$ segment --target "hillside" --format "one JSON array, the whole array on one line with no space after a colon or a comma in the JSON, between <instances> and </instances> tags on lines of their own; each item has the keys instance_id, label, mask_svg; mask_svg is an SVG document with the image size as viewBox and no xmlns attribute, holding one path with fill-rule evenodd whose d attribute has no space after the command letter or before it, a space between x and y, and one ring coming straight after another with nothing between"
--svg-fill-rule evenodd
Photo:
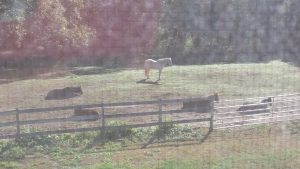
<instances>
[{"instance_id":1,"label":"hillside","mask_svg":"<svg viewBox=\"0 0 300 169\"><path fill-rule=\"evenodd\" d=\"M221 95L221 99L250 97L253 96L261 96L300 92L300 72L299 68L279 61L275 61L270 63L258 64L224 64L188 66L175 66L164 68L162 75L162 80L157 83L140 83L144 78L144 70L140 69L104 69L100 67L79 67L71 70L55 71L27 79L12 79L8 82L0 84L0 105L1 109L9 109L29 107L44 107L96 103L146 100L164 98L179 98L206 95L217 92ZM44 98L48 91L54 89L81 85L84 94L82 96L65 100L59 100L45 101ZM158 74L156 70L150 72L150 82L156 81Z\"/></svg>"},{"instance_id":2,"label":"hillside","mask_svg":"<svg viewBox=\"0 0 300 169\"><path fill-rule=\"evenodd\" d=\"M216 129L211 133L207 133L207 128L194 128L191 124L174 126L165 133L167 140L156 141L144 148L140 148L155 135L156 128L141 128L121 131L130 131L127 137L108 141L103 145L99 139L99 132L86 132L75 134L65 134L22 138L19 142L0 140L0 168L10 169L53 168L71 168L78 169L89 168L93 169L112 168L116 169L121 168L135 169L137 168L154 169L182 168L186 169L205 168L235 168L254 167L259 169L288 168L294 168L299 165L299 121L293 121L249 126L243 126L233 129ZM300 68L278 61L261 64L225 64L186 66L174 66L163 69L162 80L156 83L157 71L151 71L151 78L146 84L142 82L144 74L143 69L106 69L99 67L81 67L49 72L25 79L12 78L4 83L0 84L0 110L5 110L19 108L60 106L107 102L135 101L162 98L179 98L206 95L216 91L220 93L222 100L230 98L243 98L253 96L261 96L300 92ZM43 100L46 94L50 89L81 85L84 93L82 96L64 100ZM23 128L27 132L39 131L43 128L48 130L65 129L64 123L50 123L39 127L27 125ZM68 118L70 112L40 113L43 118L50 117L55 118L64 116ZM82 127L86 125L101 125L100 121L93 122L73 123L74 127ZM1 124L7 124L16 116L7 117L3 116ZM22 118L27 119L36 118L39 114L24 114ZM127 107L126 111L144 108L138 107ZM123 111L124 107L119 107L118 112ZM113 125L115 121L109 121L108 125ZM139 121L150 120L142 117ZM8 129L15 130L14 126ZM188 114L190 118L195 116Z\"/></svg>"}]
</instances>

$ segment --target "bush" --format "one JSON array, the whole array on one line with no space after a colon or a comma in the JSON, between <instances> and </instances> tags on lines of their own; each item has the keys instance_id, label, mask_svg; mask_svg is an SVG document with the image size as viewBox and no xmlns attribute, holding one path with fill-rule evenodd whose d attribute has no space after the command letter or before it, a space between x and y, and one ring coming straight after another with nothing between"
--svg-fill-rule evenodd
<instances>
[{"instance_id":1,"label":"bush","mask_svg":"<svg viewBox=\"0 0 300 169\"><path fill-rule=\"evenodd\" d=\"M127 128L123 127L125 128L113 129L106 129L105 134L105 139L111 141L123 138L132 138L132 137L134 134L134 130L132 129ZM126 125L126 123L115 121L108 123L108 126L122 126Z\"/></svg>"}]
</instances>

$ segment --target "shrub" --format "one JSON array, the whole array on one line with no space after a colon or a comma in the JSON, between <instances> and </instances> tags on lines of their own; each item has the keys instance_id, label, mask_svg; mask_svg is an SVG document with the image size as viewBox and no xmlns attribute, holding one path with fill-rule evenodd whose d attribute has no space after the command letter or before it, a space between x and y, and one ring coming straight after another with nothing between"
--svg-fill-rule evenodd
<instances>
[{"instance_id":1,"label":"shrub","mask_svg":"<svg viewBox=\"0 0 300 169\"><path fill-rule=\"evenodd\" d=\"M134 134L134 130L132 129L127 128L123 127L125 128L113 129L106 129L105 134L105 139L108 140L112 141L115 140L123 138L131 138ZM108 123L108 126L124 126L126 123L115 121Z\"/></svg>"}]
</instances>

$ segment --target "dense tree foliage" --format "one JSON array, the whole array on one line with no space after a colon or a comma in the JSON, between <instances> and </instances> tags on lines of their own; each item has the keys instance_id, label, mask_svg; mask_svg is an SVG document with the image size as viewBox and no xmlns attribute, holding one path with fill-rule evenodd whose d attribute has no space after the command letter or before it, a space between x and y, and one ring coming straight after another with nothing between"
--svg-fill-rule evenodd
<instances>
[{"instance_id":1,"label":"dense tree foliage","mask_svg":"<svg viewBox=\"0 0 300 169\"><path fill-rule=\"evenodd\" d=\"M291 0L287 1L283 0L191 0L187 1L175 0L165 0L165 4L164 8L160 34L158 42L159 44L156 52L173 57L180 63L185 63L189 64L194 63L229 62L252 62L267 61L275 59L281 59L289 61L300 61L299 49L300 17L299 9L300 5L298 0Z\"/></svg>"},{"instance_id":2,"label":"dense tree foliage","mask_svg":"<svg viewBox=\"0 0 300 169\"><path fill-rule=\"evenodd\" d=\"M158 28L158 22L161 2L158 0L146 0L148 1L130 0L123 1L117 0L106 0L102 1L96 0L29 0L25 1L19 0L15 0L2 3L0 21L0 58L20 60L22 58L51 58L64 61L75 60L69 58L75 58L83 60L92 60L91 63L98 59L102 62L104 58L108 60L119 60L128 61L127 57L139 56L143 53L151 50L154 38ZM9 15L13 12L16 16Z\"/></svg>"},{"instance_id":3,"label":"dense tree foliage","mask_svg":"<svg viewBox=\"0 0 300 169\"><path fill-rule=\"evenodd\" d=\"M192 0L185 1L181 0L150 0L144 1L134 0L23 0L1 0L0 5L0 59L11 60L23 58L48 58L65 61L75 57L75 61L91 63L107 64L108 59L110 64L119 63L130 63L136 61L141 61L147 57L172 57L177 64L194 64L220 62L230 63L235 62L258 62L279 59L287 61L300 62L299 50L300 34L300 2L296 0Z\"/></svg>"}]
</instances>

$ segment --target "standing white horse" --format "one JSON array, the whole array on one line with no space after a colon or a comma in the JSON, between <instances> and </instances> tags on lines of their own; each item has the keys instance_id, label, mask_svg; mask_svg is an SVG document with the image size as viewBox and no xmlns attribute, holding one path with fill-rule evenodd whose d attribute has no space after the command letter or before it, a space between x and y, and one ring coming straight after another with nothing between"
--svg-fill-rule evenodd
<instances>
[{"instance_id":1,"label":"standing white horse","mask_svg":"<svg viewBox=\"0 0 300 169\"><path fill-rule=\"evenodd\" d=\"M149 75L150 69L158 69L159 71L159 79L157 80L160 80L161 73L163 68L167 66L172 66L172 62L171 58L161 58L163 59L159 59L156 61L152 59L149 59L145 60L144 64L145 74L146 78L149 79Z\"/></svg>"}]
</instances>

